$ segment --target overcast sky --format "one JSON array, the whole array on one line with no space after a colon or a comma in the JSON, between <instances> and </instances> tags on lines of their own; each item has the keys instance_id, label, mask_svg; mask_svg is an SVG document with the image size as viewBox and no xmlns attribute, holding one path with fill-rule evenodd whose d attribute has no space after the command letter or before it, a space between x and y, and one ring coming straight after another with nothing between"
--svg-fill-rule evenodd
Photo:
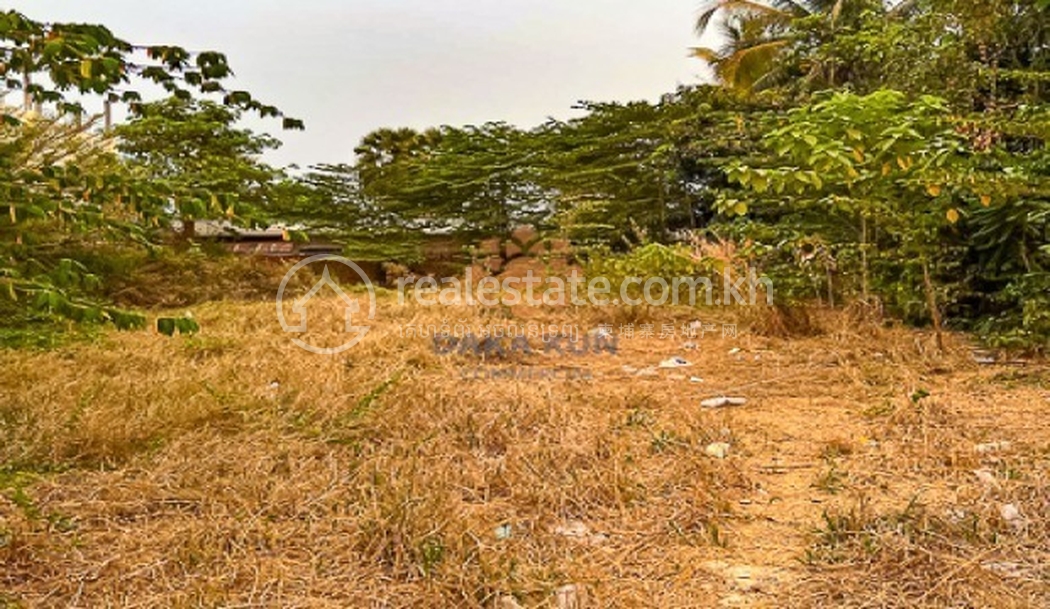
<instances>
[{"instance_id":1,"label":"overcast sky","mask_svg":"<svg viewBox=\"0 0 1050 609\"><path fill-rule=\"evenodd\" d=\"M235 85L307 122L306 132L276 132L286 145L269 159L278 164L352 161L352 149L363 135L377 127L455 125L502 120L528 128L550 117L572 117L571 107L577 100L652 100L681 84L694 84L704 78L705 70L698 61L687 57L687 48L698 44L691 27L701 4L699 0L172 0L18 0L4 3L38 20L94 22L108 25L117 35L136 44L173 43L195 50L225 51L237 75ZM253 128L274 124L251 122Z\"/></svg>"}]
</instances>

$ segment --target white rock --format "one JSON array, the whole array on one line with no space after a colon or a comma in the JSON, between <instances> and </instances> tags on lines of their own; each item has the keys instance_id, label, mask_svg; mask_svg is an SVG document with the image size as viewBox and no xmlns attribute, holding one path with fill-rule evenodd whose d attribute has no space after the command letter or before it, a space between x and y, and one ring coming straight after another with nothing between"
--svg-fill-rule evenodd
<instances>
[{"instance_id":1,"label":"white rock","mask_svg":"<svg viewBox=\"0 0 1050 609\"><path fill-rule=\"evenodd\" d=\"M690 378L690 382L693 383L698 384L703 383L705 382L703 378L695 376Z\"/></svg>"},{"instance_id":2,"label":"white rock","mask_svg":"<svg viewBox=\"0 0 1050 609\"><path fill-rule=\"evenodd\" d=\"M1005 504L1000 507L1000 513L1003 519L1010 525L1015 528L1022 528L1025 524L1025 520L1018 507L1014 504Z\"/></svg>"},{"instance_id":3,"label":"white rock","mask_svg":"<svg viewBox=\"0 0 1050 609\"><path fill-rule=\"evenodd\" d=\"M722 396L705 400L700 403L701 407L710 409L714 409L746 405L747 401L745 398L738 398Z\"/></svg>"},{"instance_id":4,"label":"white rock","mask_svg":"<svg viewBox=\"0 0 1050 609\"><path fill-rule=\"evenodd\" d=\"M742 349L738 348L733 348L727 353L730 355L736 355L740 353L741 353Z\"/></svg>"},{"instance_id":5,"label":"white rock","mask_svg":"<svg viewBox=\"0 0 1050 609\"><path fill-rule=\"evenodd\" d=\"M713 458L720 459L725 459L729 454L731 447L728 443L721 442L719 443L713 443L706 446L704 450L705 454Z\"/></svg>"},{"instance_id":6,"label":"white rock","mask_svg":"<svg viewBox=\"0 0 1050 609\"><path fill-rule=\"evenodd\" d=\"M513 530L512 526L508 524L503 524L505 525L501 525L495 529L495 536L497 540L505 540L511 538L513 534Z\"/></svg>"},{"instance_id":7,"label":"white rock","mask_svg":"<svg viewBox=\"0 0 1050 609\"><path fill-rule=\"evenodd\" d=\"M659 367L665 369L671 369L678 368L691 367L693 364L683 358L675 357L664 361L660 363Z\"/></svg>"},{"instance_id":8,"label":"white rock","mask_svg":"<svg viewBox=\"0 0 1050 609\"><path fill-rule=\"evenodd\" d=\"M972 471L974 474L983 485L994 487L999 487L999 483L993 471L992 470L985 468Z\"/></svg>"}]
</instances>

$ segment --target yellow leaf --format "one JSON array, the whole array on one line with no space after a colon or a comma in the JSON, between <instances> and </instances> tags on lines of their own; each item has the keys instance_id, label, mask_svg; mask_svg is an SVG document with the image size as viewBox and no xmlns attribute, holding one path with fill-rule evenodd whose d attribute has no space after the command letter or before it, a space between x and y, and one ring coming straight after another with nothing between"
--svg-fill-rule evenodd
<instances>
[{"instance_id":1,"label":"yellow leaf","mask_svg":"<svg viewBox=\"0 0 1050 609\"><path fill-rule=\"evenodd\" d=\"M891 173L892 169L890 164L889 163L885 163L882 168L882 174L883 176L887 176Z\"/></svg>"},{"instance_id":2,"label":"yellow leaf","mask_svg":"<svg viewBox=\"0 0 1050 609\"><path fill-rule=\"evenodd\" d=\"M733 211L738 215L745 215L748 211L748 207L747 203L743 202L739 202L734 206Z\"/></svg>"},{"instance_id":3,"label":"yellow leaf","mask_svg":"<svg viewBox=\"0 0 1050 609\"><path fill-rule=\"evenodd\" d=\"M960 218L960 214L957 209L952 208L948 210L946 216L948 221L952 224L956 224Z\"/></svg>"},{"instance_id":4,"label":"yellow leaf","mask_svg":"<svg viewBox=\"0 0 1050 609\"><path fill-rule=\"evenodd\" d=\"M226 209L225 213L227 217L228 218L232 219L235 215L235 210L233 205L232 204Z\"/></svg>"},{"instance_id":5,"label":"yellow leaf","mask_svg":"<svg viewBox=\"0 0 1050 609\"><path fill-rule=\"evenodd\" d=\"M927 186L927 191L931 196L936 197L940 195L942 191L941 185L931 184Z\"/></svg>"},{"instance_id":6,"label":"yellow leaf","mask_svg":"<svg viewBox=\"0 0 1050 609\"><path fill-rule=\"evenodd\" d=\"M85 79L91 79L92 77L93 67L91 59L85 59L81 61L80 70L81 76Z\"/></svg>"},{"instance_id":7,"label":"yellow leaf","mask_svg":"<svg viewBox=\"0 0 1050 609\"><path fill-rule=\"evenodd\" d=\"M17 223L17 216L16 209L14 205L10 205L9 207L9 211L11 220L12 225L13 224Z\"/></svg>"},{"instance_id":8,"label":"yellow leaf","mask_svg":"<svg viewBox=\"0 0 1050 609\"><path fill-rule=\"evenodd\" d=\"M285 229L286 230L282 230L282 240L285 241L291 241L291 237L289 231Z\"/></svg>"},{"instance_id":9,"label":"yellow leaf","mask_svg":"<svg viewBox=\"0 0 1050 609\"><path fill-rule=\"evenodd\" d=\"M990 205L992 200L991 196L990 196L986 194L980 196L980 200L981 204L985 207L987 207Z\"/></svg>"},{"instance_id":10,"label":"yellow leaf","mask_svg":"<svg viewBox=\"0 0 1050 609\"><path fill-rule=\"evenodd\" d=\"M859 148L853 148L853 155L855 159L856 159L858 163L864 163L865 159L864 151Z\"/></svg>"},{"instance_id":11,"label":"yellow leaf","mask_svg":"<svg viewBox=\"0 0 1050 609\"><path fill-rule=\"evenodd\" d=\"M896 160L897 160L897 163L901 170L906 170L907 166L904 159L903 158L898 156Z\"/></svg>"}]
</instances>

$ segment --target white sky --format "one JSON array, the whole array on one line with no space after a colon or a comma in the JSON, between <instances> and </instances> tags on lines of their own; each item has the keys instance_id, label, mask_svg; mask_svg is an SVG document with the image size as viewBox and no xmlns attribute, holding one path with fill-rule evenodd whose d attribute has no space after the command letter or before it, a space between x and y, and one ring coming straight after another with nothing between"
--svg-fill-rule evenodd
<instances>
[{"instance_id":1,"label":"white sky","mask_svg":"<svg viewBox=\"0 0 1050 609\"><path fill-rule=\"evenodd\" d=\"M286 143L268 159L277 164L351 161L353 148L364 134L378 127L457 125L502 120L528 128L552 116L565 119L575 101L652 100L682 84L696 84L706 72L700 61L687 57L687 48L699 44L691 28L702 2L693 0L261 0L16 0L4 3L36 20L103 23L124 39L137 44L177 44L193 50L216 50L226 53L237 75L235 84L307 123L306 132L281 132L276 123L249 122L254 129L267 128Z\"/></svg>"}]
</instances>

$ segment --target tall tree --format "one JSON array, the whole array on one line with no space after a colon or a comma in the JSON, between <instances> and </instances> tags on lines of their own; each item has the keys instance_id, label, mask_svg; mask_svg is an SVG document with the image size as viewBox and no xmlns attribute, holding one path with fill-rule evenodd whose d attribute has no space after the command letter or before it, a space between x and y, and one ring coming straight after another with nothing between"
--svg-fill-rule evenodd
<instances>
[{"instance_id":1,"label":"tall tree","mask_svg":"<svg viewBox=\"0 0 1050 609\"><path fill-rule=\"evenodd\" d=\"M415 262L421 258L420 236L406 226L404 219L386 200L367 193L358 168L351 165L315 165L309 172L293 181L285 181L277 185L278 194L269 210L275 216L302 227L311 235L342 244L347 255L356 260Z\"/></svg>"},{"instance_id":2,"label":"tall tree","mask_svg":"<svg viewBox=\"0 0 1050 609\"><path fill-rule=\"evenodd\" d=\"M225 105L271 117L283 117L286 128L302 128L302 123L261 102L245 91L228 90L224 84L233 74L225 56L215 52L192 53L180 47L160 45L138 46L119 38L103 25L38 22L15 11L0 12L0 82L7 93L20 89L25 95L25 106L40 105L55 127L40 132L27 117L39 118L39 113L21 114L7 107L2 111L4 145L0 146L0 186L4 191L10 223L0 233L14 240L0 244L5 256L0 265L0 280L7 294L20 303L36 304L41 310L79 317L103 318L123 324L129 317L79 301L74 293L77 265L72 261L38 264L40 251L55 244L20 239L32 223L44 221L60 229L55 239L87 229L104 231L108 236L141 234L141 227L162 214L171 197L148 179L124 169L106 149L97 157L108 160L100 165L95 155L86 158L70 153L37 155L32 163L22 163L27 151L45 150L57 135L67 144L89 148L83 134L69 136L81 129L72 115L82 116L84 107L68 93L102 96L107 104L120 101L136 105L143 99L135 87L141 84L159 85L179 99L213 95Z\"/></svg>"},{"instance_id":3,"label":"tall tree","mask_svg":"<svg viewBox=\"0 0 1050 609\"><path fill-rule=\"evenodd\" d=\"M117 128L118 148L135 170L170 197L173 216L181 220L186 237L190 237L196 220L212 217L232 219L238 216L249 218L267 204L280 173L260 160L260 154L281 144L274 138L235 127L241 115L239 110L209 101L187 101L176 98L136 105L131 120Z\"/></svg>"},{"instance_id":4,"label":"tall tree","mask_svg":"<svg viewBox=\"0 0 1050 609\"><path fill-rule=\"evenodd\" d=\"M853 30L860 21L867 19L897 20L907 14L908 2L889 5L880 0L773 0L766 2L747 0L715 0L706 6L697 20L696 29L700 35L710 32L716 33L723 42L718 48L700 47L692 49L693 55L709 63L721 83L737 91L745 93L788 84L792 81L801 81L811 89L837 86L856 77L856 66L844 61L842 56L822 56L814 51L832 43L840 36Z\"/></svg>"}]
</instances>

